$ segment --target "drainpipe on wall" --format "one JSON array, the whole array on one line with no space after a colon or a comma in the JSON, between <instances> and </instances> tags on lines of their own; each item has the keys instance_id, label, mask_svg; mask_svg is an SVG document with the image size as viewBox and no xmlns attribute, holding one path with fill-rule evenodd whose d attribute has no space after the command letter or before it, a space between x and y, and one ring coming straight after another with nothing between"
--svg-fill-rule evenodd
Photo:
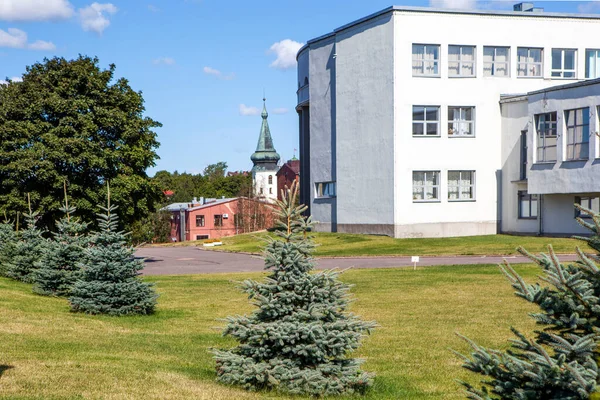
<instances>
[{"instance_id":1,"label":"drainpipe on wall","mask_svg":"<svg viewBox=\"0 0 600 400\"><path fill-rule=\"evenodd\" d=\"M543 203L544 195L540 194L539 196L538 205L538 234L539 236L543 235L544 231L543 230Z\"/></svg>"},{"instance_id":2,"label":"drainpipe on wall","mask_svg":"<svg viewBox=\"0 0 600 400\"><path fill-rule=\"evenodd\" d=\"M185 209L181 208L180 209L180 241L186 241L186 215Z\"/></svg>"}]
</instances>

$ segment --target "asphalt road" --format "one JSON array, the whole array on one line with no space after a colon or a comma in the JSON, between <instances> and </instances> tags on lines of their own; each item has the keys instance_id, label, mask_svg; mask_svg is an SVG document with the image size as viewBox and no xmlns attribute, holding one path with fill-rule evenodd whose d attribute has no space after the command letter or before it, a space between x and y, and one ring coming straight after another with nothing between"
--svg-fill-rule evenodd
<instances>
[{"instance_id":1,"label":"asphalt road","mask_svg":"<svg viewBox=\"0 0 600 400\"><path fill-rule=\"evenodd\" d=\"M142 274L149 275L199 274L207 273L264 271L264 263L261 257L252 255L205 250L197 247L148 247L137 249L135 256L145 258L145 268ZM317 269L348 268L377 268L412 267L411 257L359 257L355 258L324 258L316 260ZM519 256L443 256L439 257L420 257L419 266L485 264L499 264L505 258L512 263L531 262L527 258ZM565 262L575 259L575 255L564 255L559 258Z\"/></svg>"}]
</instances>

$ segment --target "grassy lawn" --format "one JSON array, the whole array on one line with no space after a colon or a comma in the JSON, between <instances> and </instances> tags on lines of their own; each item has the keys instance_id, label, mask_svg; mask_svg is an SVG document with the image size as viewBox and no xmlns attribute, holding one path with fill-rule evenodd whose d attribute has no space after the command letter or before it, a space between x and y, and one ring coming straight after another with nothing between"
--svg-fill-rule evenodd
<instances>
[{"instance_id":1,"label":"grassy lawn","mask_svg":"<svg viewBox=\"0 0 600 400\"><path fill-rule=\"evenodd\" d=\"M582 246L582 241L566 238L531 237L504 235L493 235L447 238L432 238L396 239L385 236L331 233L315 233L315 240L319 245L315 254L317 257L330 256L373 256L396 255L401 256L422 255L508 255L516 253L515 249L521 245L533 252L539 252L544 251L550 242L558 253L574 253L576 245ZM264 241L259 239L266 237L267 233L254 233L222 238L223 246L209 248L220 251L259 253ZM182 245L203 245L199 242L183 242Z\"/></svg>"},{"instance_id":2,"label":"grassy lawn","mask_svg":"<svg viewBox=\"0 0 600 400\"><path fill-rule=\"evenodd\" d=\"M33 295L30 286L0 278L0 399L285 399L276 393L250 393L217 384L209 348L233 345L232 341L220 337L218 318L249 311L251 307L244 295L237 291L233 282L249 277L260 279L264 273L230 274L151 277L161 295L157 314L149 317L97 317L69 313L67 301ZM484 345L505 347L511 325L530 333L535 326L525 315L535 308L516 297L496 266L456 266L419 269L349 270L342 275L342 280L356 285L352 291L357 299L352 310L366 319L374 319L381 325L364 343L357 355L367 359L363 369L377 373L374 387L365 399L461 399L465 397L455 379L464 379L475 382L479 378L460 369L460 361L447 349L452 348L465 352L468 348L452 333L459 331ZM531 280L539 271L532 266L521 266L517 269Z\"/></svg>"}]
</instances>

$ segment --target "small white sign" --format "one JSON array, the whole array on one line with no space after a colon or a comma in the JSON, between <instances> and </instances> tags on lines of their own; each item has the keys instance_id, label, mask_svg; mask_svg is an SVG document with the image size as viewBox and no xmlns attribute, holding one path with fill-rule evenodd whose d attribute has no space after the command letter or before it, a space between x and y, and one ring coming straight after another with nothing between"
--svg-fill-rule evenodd
<instances>
[{"instance_id":1,"label":"small white sign","mask_svg":"<svg viewBox=\"0 0 600 400\"><path fill-rule=\"evenodd\" d=\"M416 263L420 262L420 257L418 256L412 256L411 258L411 262Z\"/></svg>"}]
</instances>

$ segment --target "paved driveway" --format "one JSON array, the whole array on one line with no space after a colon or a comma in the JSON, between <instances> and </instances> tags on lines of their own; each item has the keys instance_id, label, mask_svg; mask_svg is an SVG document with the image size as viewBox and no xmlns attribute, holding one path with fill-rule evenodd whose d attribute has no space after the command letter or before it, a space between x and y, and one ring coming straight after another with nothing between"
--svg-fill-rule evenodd
<instances>
[{"instance_id":1,"label":"paved driveway","mask_svg":"<svg viewBox=\"0 0 600 400\"><path fill-rule=\"evenodd\" d=\"M180 274L195 274L208 273L264 271L264 263L261 257L244 254L212 251L196 247L147 247L136 250L136 256L145 258L145 268L143 273L147 275ZM359 257L355 258L329 258L317 259L317 268L321 269L342 268L379 268L408 267L413 265L410 257ZM450 257L421 257L418 266L451 265L484 264L498 264L505 258L512 263L530 262L527 258L519 256L452 256ZM566 255L559 258L566 261L575 259L575 255Z\"/></svg>"}]
</instances>

